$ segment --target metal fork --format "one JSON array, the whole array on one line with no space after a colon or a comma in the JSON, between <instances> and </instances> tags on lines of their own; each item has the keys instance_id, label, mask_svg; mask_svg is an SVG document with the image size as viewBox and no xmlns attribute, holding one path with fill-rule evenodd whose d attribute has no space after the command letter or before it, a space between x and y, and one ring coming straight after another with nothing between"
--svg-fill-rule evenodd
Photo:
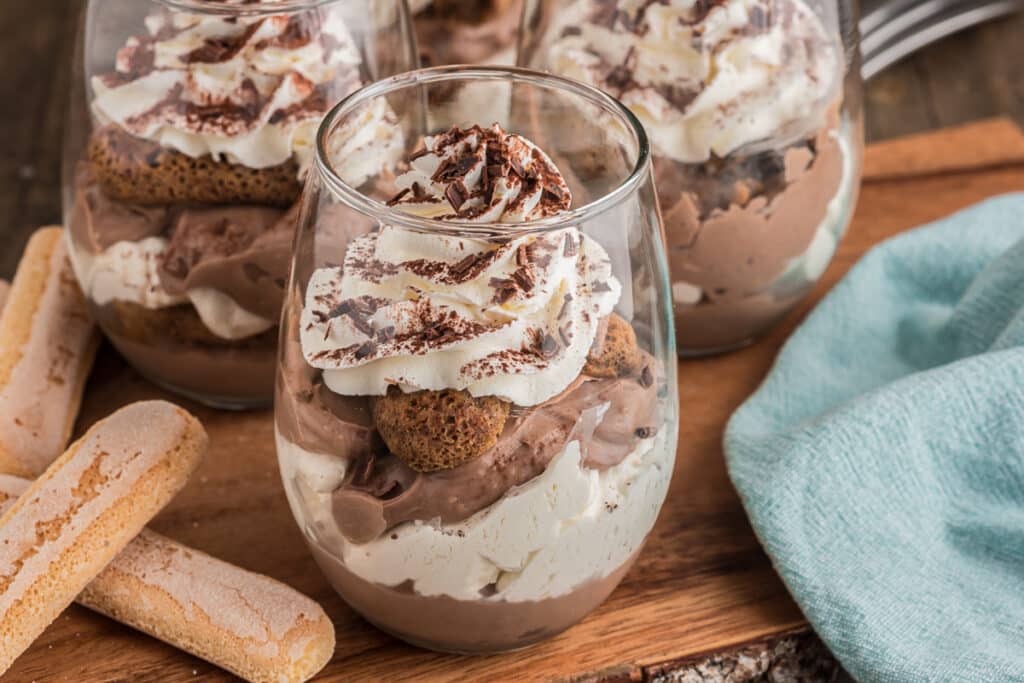
<instances>
[{"instance_id":1,"label":"metal fork","mask_svg":"<svg viewBox=\"0 0 1024 683\"><path fill-rule=\"evenodd\" d=\"M861 35L862 77L868 80L887 67L913 52L954 33L994 18L1012 13L1024 7L1024 0L882 0L864 3L862 16L859 25Z\"/></svg>"}]
</instances>

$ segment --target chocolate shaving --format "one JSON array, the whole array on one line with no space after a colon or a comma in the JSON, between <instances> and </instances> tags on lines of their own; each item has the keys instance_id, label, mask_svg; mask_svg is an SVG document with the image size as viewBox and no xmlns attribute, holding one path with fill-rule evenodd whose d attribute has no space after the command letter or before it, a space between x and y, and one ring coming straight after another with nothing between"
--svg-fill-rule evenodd
<instances>
[{"instance_id":1,"label":"chocolate shaving","mask_svg":"<svg viewBox=\"0 0 1024 683\"><path fill-rule=\"evenodd\" d=\"M560 348L557 340L548 333L543 333L538 346L538 350L540 354L545 360L549 360L553 358L557 355Z\"/></svg>"},{"instance_id":2,"label":"chocolate shaving","mask_svg":"<svg viewBox=\"0 0 1024 683\"><path fill-rule=\"evenodd\" d=\"M642 387L647 388L651 387L653 385L654 381L653 373L650 366L645 366L642 371L638 380L638 382Z\"/></svg>"},{"instance_id":3,"label":"chocolate shaving","mask_svg":"<svg viewBox=\"0 0 1024 683\"><path fill-rule=\"evenodd\" d=\"M451 206L458 212L459 210L469 197L469 193L464 184L460 179L448 185L445 191L445 196Z\"/></svg>"},{"instance_id":4,"label":"chocolate shaving","mask_svg":"<svg viewBox=\"0 0 1024 683\"><path fill-rule=\"evenodd\" d=\"M576 256L578 253L578 246L576 241L571 234L566 234L563 249L563 256L570 258Z\"/></svg>"},{"instance_id":5,"label":"chocolate shaving","mask_svg":"<svg viewBox=\"0 0 1024 683\"><path fill-rule=\"evenodd\" d=\"M507 278L491 278L488 285L496 290L493 301L498 304L504 304L516 296L518 289L514 281Z\"/></svg>"},{"instance_id":6,"label":"chocolate shaving","mask_svg":"<svg viewBox=\"0 0 1024 683\"><path fill-rule=\"evenodd\" d=\"M405 188L399 192L387 202L387 206L393 206L399 203L405 196L409 194L410 190L409 188Z\"/></svg>"},{"instance_id":7,"label":"chocolate shaving","mask_svg":"<svg viewBox=\"0 0 1024 683\"><path fill-rule=\"evenodd\" d=\"M358 348L355 353L355 358L358 360L362 360L376 352L377 348L377 344L372 341L368 341Z\"/></svg>"},{"instance_id":8,"label":"chocolate shaving","mask_svg":"<svg viewBox=\"0 0 1024 683\"><path fill-rule=\"evenodd\" d=\"M531 292L535 285L535 279L532 273L532 271L525 267L517 269L511 277L523 292Z\"/></svg>"},{"instance_id":9,"label":"chocolate shaving","mask_svg":"<svg viewBox=\"0 0 1024 683\"><path fill-rule=\"evenodd\" d=\"M530 261L531 249L526 243L521 243L517 249L516 254L516 261L517 265L522 266L528 265Z\"/></svg>"},{"instance_id":10,"label":"chocolate shaving","mask_svg":"<svg viewBox=\"0 0 1024 683\"><path fill-rule=\"evenodd\" d=\"M591 291L595 293L599 293L608 292L612 291L610 286L605 282L597 282L591 286Z\"/></svg>"},{"instance_id":11,"label":"chocolate shaving","mask_svg":"<svg viewBox=\"0 0 1024 683\"><path fill-rule=\"evenodd\" d=\"M573 297L571 293L567 293L564 298L562 307L561 307L557 317L560 320L564 319L567 313L569 305L573 301Z\"/></svg>"},{"instance_id":12,"label":"chocolate shaving","mask_svg":"<svg viewBox=\"0 0 1024 683\"><path fill-rule=\"evenodd\" d=\"M571 344L571 337L570 330L571 324L567 323L558 329L559 335L564 346L568 348Z\"/></svg>"},{"instance_id":13,"label":"chocolate shaving","mask_svg":"<svg viewBox=\"0 0 1024 683\"><path fill-rule=\"evenodd\" d=\"M647 439L651 438L657 434L657 427L639 427L635 432L636 437L640 439Z\"/></svg>"},{"instance_id":14,"label":"chocolate shaving","mask_svg":"<svg viewBox=\"0 0 1024 683\"><path fill-rule=\"evenodd\" d=\"M198 63L220 63L228 61L237 55L249 40L259 29L264 21L260 20L250 25L239 35L228 37L208 38L204 44L184 56L182 60L185 64Z\"/></svg>"}]
</instances>

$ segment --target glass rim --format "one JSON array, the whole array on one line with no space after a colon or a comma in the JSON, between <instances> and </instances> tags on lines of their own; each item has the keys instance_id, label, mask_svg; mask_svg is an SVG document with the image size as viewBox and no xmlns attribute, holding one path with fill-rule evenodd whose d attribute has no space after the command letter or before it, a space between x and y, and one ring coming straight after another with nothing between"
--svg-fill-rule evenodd
<instances>
[{"instance_id":1,"label":"glass rim","mask_svg":"<svg viewBox=\"0 0 1024 683\"><path fill-rule=\"evenodd\" d=\"M355 209L385 225L395 225L423 232L457 235L499 237L551 231L580 226L595 216L616 207L637 191L648 176L651 162L650 143L642 123L627 107L610 95L594 87L572 79L545 72L512 66L470 65L446 65L414 70L378 81L346 96L325 115L317 133L315 145L315 165L320 177L334 194ZM414 85L432 84L463 80L531 83L580 96L608 112L619 116L633 133L637 146L637 159L629 175L612 190L584 205L556 215L530 221L509 223L480 223L463 220L437 220L408 214L368 196L349 184L337 174L327 154L327 140L341 117L374 98L381 97Z\"/></svg>"},{"instance_id":2,"label":"glass rim","mask_svg":"<svg viewBox=\"0 0 1024 683\"><path fill-rule=\"evenodd\" d=\"M337 3L343 0L264 0L257 4L229 4L215 0L153 0L172 9L199 14L230 16L248 16L263 17L284 14L289 14L316 9L325 5Z\"/></svg>"}]
</instances>

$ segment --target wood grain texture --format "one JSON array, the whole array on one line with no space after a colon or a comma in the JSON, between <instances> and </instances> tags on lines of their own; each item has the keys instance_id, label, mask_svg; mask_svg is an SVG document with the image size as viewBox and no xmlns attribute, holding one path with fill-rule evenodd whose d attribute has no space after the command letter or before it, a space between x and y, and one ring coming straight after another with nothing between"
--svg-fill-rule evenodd
<instances>
[{"instance_id":1,"label":"wood grain texture","mask_svg":"<svg viewBox=\"0 0 1024 683\"><path fill-rule=\"evenodd\" d=\"M952 126L987 117L1008 116L1024 126L1024 62L1020 59L1021 45L1024 40L1024 13L987 23L947 38L916 53L881 73L865 87L865 132L870 142L940 127Z\"/></svg>"},{"instance_id":2,"label":"wood grain texture","mask_svg":"<svg viewBox=\"0 0 1024 683\"><path fill-rule=\"evenodd\" d=\"M289 512L278 477L270 413L230 414L184 404L202 419L211 437L211 452L190 485L152 525L155 530L241 566L280 579L322 602L338 628L338 651L320 681L403 680L481 681L570 679L637 680L670 674L692 664L697 653L719 652L803 628L804 621L758 545L726 474L720 445L725 419L761 381L783 341L815 302L873 244L900 231L946 215L987 196L1024 188L1024 155L995 163L983 145L970 144L972 128L949 134L966 143L952 146L944 132L869 149L867 167L873 170L915 158L920 172L895 178L867 177L853 227L813 298L767 338L740 353L680 364L680 389L682 416L678 457L668 501L646 550L621 587L599 611L563 636L523 652L484 658L466 658L428 653L404 645L369 627L336 597L313 564ZM209 665L76 606L63 615L15 665L5 681L64 681L77 683L221 681L231 679ZM122 404L164 394L132 373L106 348L91 379L79 430ZM1024 141L1020 131L1004 122L987 122L973 129L973 135L997 136L1000 148L1012 149Z\"/></svg>"}]
</instances>

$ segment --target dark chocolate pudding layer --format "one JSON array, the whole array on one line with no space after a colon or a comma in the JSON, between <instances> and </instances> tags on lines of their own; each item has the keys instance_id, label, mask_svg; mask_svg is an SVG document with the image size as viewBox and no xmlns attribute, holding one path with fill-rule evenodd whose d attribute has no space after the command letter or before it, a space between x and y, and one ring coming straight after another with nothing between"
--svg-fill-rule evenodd
<instances>
[{"instance_id":1,"label":"dark chocolate pudding layer","mask_svg":"<svg viewBox=\"0 0 1024 683\"><path fill-rule=\"evenodd\" d=\"M446 596L424 597L405 587L392 588L363 580L346 569L342 561L310 542L314 558L332 585L353 609L377 627L417 646L460 654L480 654L524 648L559 634L580 621L605 601L626 575L639 554L640 549L620 567L605 577L584 582L571 592L557 597L534 601L513 602L483 598L475 601L457 600Z\"/></svg>"}]
</instances>

